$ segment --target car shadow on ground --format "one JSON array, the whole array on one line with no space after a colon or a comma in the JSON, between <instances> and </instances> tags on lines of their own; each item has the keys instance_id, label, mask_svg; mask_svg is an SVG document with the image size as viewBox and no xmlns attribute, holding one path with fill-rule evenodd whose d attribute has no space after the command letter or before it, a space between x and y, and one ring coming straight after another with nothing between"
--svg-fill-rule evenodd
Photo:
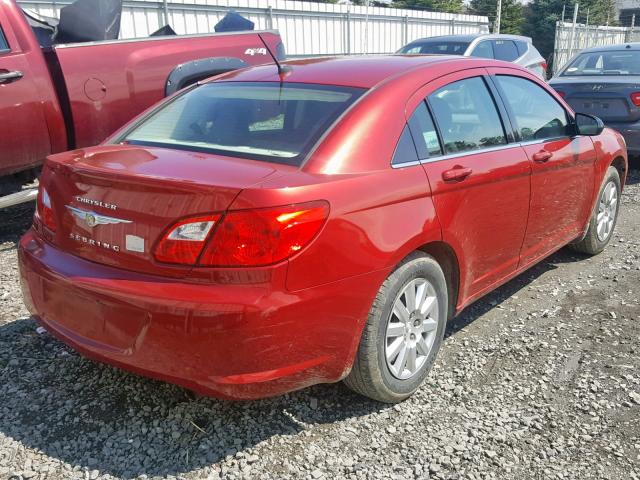
<instances>
[{"instance_id":1,"label":"car shadow on ground","mask_svg":"<svg viewBox=\"0 0 640 480\"><path fill-rule=\"evenodd\" d=\"M5 435L52 458L83 469L94 470L120 477L180 475L220 461L273 437L296 435L308 424L328 424L381 412L392 407L357 396L341 384L321 385L275 398L251 402L229 402L196 396L179 387L143 378L81 357L47 334L37 334L35 320L22 318L0 326L0 398L21 399L0 404L0 431ZM529 284L533 279L563 263L576 261L585 258L565 249L539 264L465 310L448 328L446 336L451 336Z\"/></svg>"}]
</instances>

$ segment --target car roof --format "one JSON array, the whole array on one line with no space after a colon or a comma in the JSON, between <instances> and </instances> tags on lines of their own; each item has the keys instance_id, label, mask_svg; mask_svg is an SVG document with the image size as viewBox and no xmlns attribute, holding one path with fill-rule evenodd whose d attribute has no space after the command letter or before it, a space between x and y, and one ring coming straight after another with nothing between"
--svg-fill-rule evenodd
<instances>
[{"instance_id":1,"label":"car roof","mask_svg":"<svg viewBox=\"0 0 640 480\"><path fill-rule=\"evenodd\" d=\"M640 50L640 42L630 42L626 43L611 45L600 46L583 49L580 53L587 53L605 51L612 51L633 50L635 51Z\"/></svg>"},{"instance_id":2,"label":"car roof","mask_svg":"<svg viewBox=\"0 0 640 480\"><path fill-rule=\"evenodd\" d=\"M505 66L505 62L480 58L449 55L371 55L367 56L319 57L301 59L282 62L289 70L280 77L275 64L270 64L239 70L211 79L212 82L219 81L267 82L278 81L356 87L369 89L397 75L416 69L433 67L434 76L451 73L452 69L477 68L488 66Z\"/></svg>"},{"instance_id":3,"label":"car roof","mask_svg":"<svg viewBox=\"0 0 640 480\"><path fill-rule=\"evenodd\" d=\"M481 33L474 34L468 34L446 35L431 37L426 37L414 40L408 44L411 44L420 42L439 41L471 42L478 38L489 39L506 39L519 40L529 42L532 40L528 37L519 35L503 34Z\"/></svg>"}]
</instances>

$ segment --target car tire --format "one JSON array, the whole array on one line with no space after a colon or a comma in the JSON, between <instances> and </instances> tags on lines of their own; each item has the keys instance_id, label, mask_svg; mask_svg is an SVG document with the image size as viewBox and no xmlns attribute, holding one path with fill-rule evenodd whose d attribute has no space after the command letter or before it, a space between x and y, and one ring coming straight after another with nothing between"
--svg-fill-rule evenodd
<instances>
[{"instance_id":1,"label":"car tire","mask_svg":"<svg viewBox=\"0 0 640 480\"><path fill-rule=\"evenodd\" d=\"M613 167L609 167L602 184L589 223L586 235L583 239L571 245L573 249L579 252L591 255L596 255L603 251L610 241L613 235L617 221L619 211L621 187L620 177L618 171Z\"/></svg>"},{"instance_id":2,"label":"car tire","mask_svg":"<svg viewBox=\"0 0 640 480\"><path fill-rule=\"evenodd\" d=\"M387 278L378 291L365 324L352 369L344 381L347 386L358 393L383 403L399 403L415 392L427 377L442 343L447 322L448 302L447 285L443 271L434 258L422 252L414 252L403 260ZM414 308L406 308L407 304L411 305L411 299L415 297Z\"/></svg>"}]
</instances>

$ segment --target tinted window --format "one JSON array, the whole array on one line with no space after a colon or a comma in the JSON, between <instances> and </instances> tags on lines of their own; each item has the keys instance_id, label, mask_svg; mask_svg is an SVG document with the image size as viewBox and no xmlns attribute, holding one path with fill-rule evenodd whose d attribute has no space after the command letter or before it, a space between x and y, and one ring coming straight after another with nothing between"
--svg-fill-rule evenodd
<instances>
[{"instance_id":1,"label":"tinted window","mask_svg":"<svg viewBox=\"0 0 640 480\"><path fill-rule=\"evenodd\" d=\"M438 54L459 55L463 55L467 48L468 48L469 42L437 41L429 41L425 42L413 42L402 48L398 53L415 54Z\"/></svg>"},{"instance_id":2,"label":"tinted window","mask_svg":"<svg viewBox=\"0 0 640 480\"><path fill-rule=\"evenodd\" d=\"M566 112L556 100L540 86L526 79L510 76L496 76L497 81L504 92L504 99L510 107L516 122L516 128L520 135L521 139L525 141L566 136L568 123Z\"/></svg>"},{"instance_id":3,"label":"tinted window","mask_svg":"<svg viewBox=\"0 0 640 480\"><path fill-rule=\"evenodd\" d=\"M430 157L439 156L442 152L435 126L426 104L422 101L418 106L412 115L409 121L409 125L420 159L426 159Z\"/></svg>"},{"instance_id":4,"label":"tinted window","mask_svg":"<svg viewBox=\"0 0 640 480\"><path fill-rule=\"evenodd\" d=\"M515 41L516 46L518 51L518 56L522 56L523 55L527 52L528 48L528 46L527 42L521 41Z\"/></svg>"},{"instance_id":5,"label":"tinted window","mask_svg":"<svg viewBox=\"0 0 640 480\"><path fill-rule=\"evenodd\" d=\"M452 153L490 147L507 143L504 130L492 97L483 79L479 77L474 77L452 83L438 90L429 96L428 100L441 133L444 146L445 153Z\"/></svg>"},{"instance_id":6,"label":"tinted window","mask_svg":"<svg viewBox=\"0 0 640 480\"><path fill-rule=\"evenodd\" d=\"M492 47L491 42L487 41L483 41L476 45L474 49L471 54L471 56L483 58L494 58L493 48Z\"/></svg>"},{"instance_id":7,"label":"tinted window","mask_svg":"<svg viewBox=\"0 0 640 480\"><path fill-rule=\"evenodd\" d=\"M516 46L514 42L510 40L493 40L494 54L496 59L510 62L514 60L519 57L518 51Z\"/></svg>"},{"instance_id":8,"label":"tinted window","mask_svg":"<svg viewBox=\"0 0 640 480\"><path fill-rule=\"evenodd\" d=\"M418 161L418 158L415 146L410 132L408 126L405 126L396 148L393 158L392 163L394 165L410 162Z\"/></svg>"},{"instance_id":9,"label":"tinted window","mask_svg":"<svg viewBox=\"0 0 640 480\"><path fill-rule=\"evenodd\" d=\"M135 144L208 152L231 156L299 165L316 141L331 125L365 90L359 89L319 85L269 82L261 83L239 82L222 82L207 84L188 91L163 106L149 117L140 122L120 140Z\"/></svg>"},{"instance_id":10,"label":"tinted window","mask_svg":"<svg viewBox=\"0 0 640 480\"><path fill-rule=\"evenodd\" d=\"M602 75L640 75L640 51L626 50L622 51L615 51L584 53L580 55L562 72L561 76Z\"/></svg>"},{"instance_id":11,"label":"tinted window","mask_svg":"<svg viewBox=\"0 0 640 480\"><path fill-rule=\"evenodd\" d=\"M8 44L3 33L2 29L0 27L0 51L7 50L9 49Z\"/></svg>"}]
</instances>

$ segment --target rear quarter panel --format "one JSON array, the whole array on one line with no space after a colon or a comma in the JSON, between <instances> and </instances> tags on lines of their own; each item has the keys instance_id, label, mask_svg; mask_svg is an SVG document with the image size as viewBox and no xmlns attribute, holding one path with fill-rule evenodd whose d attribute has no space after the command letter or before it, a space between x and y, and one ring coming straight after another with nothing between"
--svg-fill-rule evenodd
<instances>
[{"instance_id":1,"label":"rear quarter panel","mask_svg":"<svg viewBox=\"0 0 640 480\"><path fill-rule=\"evenodd\" d=\"M165 87L168 76L175 67L187 61L222 57L239 58L249 65L268 63L272 61L268 55L244 53L249 49L265 47L256 33L239 33L235 34L215 34L204 36L162 37L139 40L81 44L55 47L55 51L63 77L69 100L73 125L74 147L79 148L97 144L145 109L164 98ZM272 45L279 37L272 33L264 33L265 40Z\"/></svg>"}]
</instances>

